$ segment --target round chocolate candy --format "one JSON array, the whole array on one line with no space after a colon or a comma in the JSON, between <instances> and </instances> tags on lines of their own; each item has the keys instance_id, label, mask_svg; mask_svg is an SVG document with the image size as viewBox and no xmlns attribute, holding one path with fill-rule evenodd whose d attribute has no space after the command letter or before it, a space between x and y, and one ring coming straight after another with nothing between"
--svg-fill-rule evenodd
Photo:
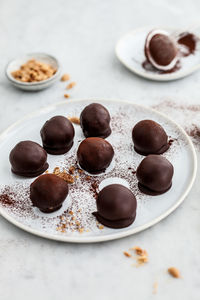
<instances>
[{"instance_id":1,"label":"round chocolate candy","mask_svg":"<svg viewBox=\"0 0 200 300\"><path fill-rule=\"evenodd\" d=\"M53 117L45 123L40 132L43 144L44 149L48 152L47 153L56 155L63 154L69 151L71 148L73 144L74 132L74 128L72 124L66 117L62 116L57 116Z\"/></svg>"},{"instance_id":2,"label":"round chocolate candy","mask_svg":"<svg viewBox=\"0 0 200 300\"><path fill-rule=\"evenodd\" d=\"M21 141L12 149L10 153L9 158L11 165L11 171L15 174L20 176L29 177L35 177L43 173L48 167L49 166L47 162L47 154L46 152L39 144L32 141Z\"/></svg>"},{"instance_id":3,"label":"round chocolate candy","mask_svg":"<svg viewBox=\"0 0 200 300\"><path fill-rule=\"evenodd\" d=\"M111 133L110 122L110 115L108 111L103 105L97 103L93 103L85 107L80 116L80 123L85 137L99 137L104 138L108 137Z\"/></svg>"},{"instance_id":4,"label":"round chocolate candy","mask_svg":"<svg viewBox=\"0 0 200 300\"><path fill-rule=\"evenodd\" d=\"M139 182L138 185L139 189L144 193L150 195L157 195L162 194L169 190L171 187L172 183L172 179L174 170L173 166L167 159L162 156L158 155L149 155L145 158L144 158L138 167L136 173L137 178Z\"/></svg>"},{"instance_id":5,"label":"round chocolate candy","mask_svg":"<svg viewBox=\"0 0 200 300\"><path fill-rule=\"evenodd\" d=\"M136 215L137 202L135 197L131 191L126 187L122 185L118 184L111 184L102 189L99 194L96 202L97 206L97 212L93 213L99 222L108 227L115 228L121 228L126 227L130 225L134 222Z\"/></svg>"},{"instance_id":6,"label":"round chocolate candy","mask_svg":"<svg viewBox=\"0 0 200 300\"><path fill-rule=\"evenodd\" d=\"M110 164L114 155L114 151L112 145L107 141L101 138L97 137L91 137L84 140L83 140L79 146L77 153L77 156L79 164L83 169L92 174L97 174L105 171L106 169Z\"/></svg>"},{"instance_id":7,"label":"round chocolate candy","mask_svg":"<svg viewBox=\"0 0 200 300\"><path fill-rule=\"evenodd\" d=\"M152 30L147 36L145 43L145 55L149 63L151 63L156 69L164 71L168 71L174 68L178 61L178 49L177 44L173 38L169 35L169 33L163 30Z\"/></svg>"},{"instance_id":8,"label":"round chocolate candy","mask_svg":"<svg viewBox=\"0 0 200 300\"><path fill-rule=\"evenodd\" d=\"M135 125L132 131L132 137L135 151L142 155L155 154L161 154L165 152L169 147L168 141L168 137L163 127L156 122L151 120L142 120Z\"/></svg>"},{"instance_id":9,"label":"round chocolate candy","mask_svg":"<svg viewBox=\"0 0 200 300\"><path fill-rule=\"evenodd\" d=\"M68 194L68 183L59 177L53 174L45 174L40 176L31 184L30 189L30 198L34 206L38 207L42 212L46 213L50 213L55 211L59 209L66 198Z\"/></svg>"}]
</instances>

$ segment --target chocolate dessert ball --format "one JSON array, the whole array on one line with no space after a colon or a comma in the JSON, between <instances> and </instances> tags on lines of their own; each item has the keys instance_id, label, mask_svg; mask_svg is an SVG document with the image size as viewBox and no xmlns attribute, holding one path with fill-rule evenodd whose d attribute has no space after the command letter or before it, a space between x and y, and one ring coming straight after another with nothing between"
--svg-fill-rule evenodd
<instances>
[{"instance_id":1,"label":"chocolate dessert ball","mask_svg":"<svg viewBox=\"0 0 200 300\"><path fill-rule=\"evenodd\" d=\"M162 30L152 30L148 35L146 39L145 46L145 55L147 59L153 66L159 70L163 70L165 71L170 70L174 68L178 60L178 49L177 44L171 36L166 32Z\"/></svg>"},{"instance_id":2,"label":"chocolate dessert ball","mask_svg":"<svg viewBox=\"0 0 200 300\"><path fill-rule=\"evenodd\" d=\"M34 142L30 141L21 141L14 147L10 153L9 158L11 165L11 171L17 175L27 177L35 177L43 173L48 167L49 166L47 162L47 154L45 150L38 144Z\"/></svg>"},{"instance_id":3,"label":"chocolate dessert ball","mask_svg":"<svg viewBox=\"0 0 200 300\"><path fill-rule=\"evenodd\" d=\"M102 189L99 194L96 202L97 206L97 212L93 213L99 222L108 227L115 228L121 228L126 227L130 225L134 222L136 215L136 210L137 204L136 199L132 192L126 187L122 185L118 184L111 184Z\"/></svg>"},{"instance_id":4,"label":"chocolate dessert ball","mask_svg":"<svg viewBox=\"0 0 200 300\"><path fill-rule=\"evenodd\" d=\"M41 130L41 136L43 144L44 149L48 152L47 153L56 155L63 154L69 151L71 148L73 144L74 132L74 128L72 124L66 117L62 116L56 116L54 117L53 117L45 123Z\"/></svg>"},{"instance_id":5,"label":"chocolate dessert ball","mask_svg":"<svg viewBox=\"0 0 200 300\"><path fill-rule=\"evenodd\" d=\"M79 146L77 153L77 156L79 164L82 168L90 173L95 174L97 174L105 171L106 169L110 164L114 155L114 151L113 148L109 142L101 138L95 137L91 137L84 140L83 140Z\"/></svg>"},{"instance_id":6,"label":"chocolate dessert ball","mask_svg":"<svg viewBox=\"0 0 200 300\"><path fill-rule=\"evenodd\" d=\"M154 121L150 120L142 120L135 125L132 131L132 137L135 151L142 155L155 154L161 154L165 152L169 147L168 141L168 137L163 127Z\"/></svg>"},{"instance_id":7,"label":"chocolate dessert ball","mask_svg":"<svg viewBox=\"0 0 200 300\"><path fill-rule=\"evenodd\" d=\"M137 178L139 182L138 185L139 189L144 193L150 195L158 195L164 193L169 190L172 184L172 179L174 170L172 164L165 158L159 155L149 155L145 158L144 158L138 167L136 173Z\"/></svg>"},{"instance_id":8,"label":"chocolate dessert ball","mask_svg":"<svg viewBox=\"0 0 200 300\"><path fill-rule=\"evenodd\" d=\"M108 137L111 133L110 122L110 116L108 110L102 105L97 103L93 103L85 107L80 116L80 123L85 137L99 137L104 138Z\"/></svg>"},{"instance_id":9,"label":"chocolate dessert ball","mask_svg":"<svg viewBox=\"0 0 200 300\"><path fill-rule=\"evenodd\" d=\"M30 189L30 198L34 206L38 207L42 212L46 213L50 213L55 211L59 209L64 201L68 194L68 186L67 182L57 176L53 174L45 174L40 176L31 184Z\"/></svg>"}]
</instances>

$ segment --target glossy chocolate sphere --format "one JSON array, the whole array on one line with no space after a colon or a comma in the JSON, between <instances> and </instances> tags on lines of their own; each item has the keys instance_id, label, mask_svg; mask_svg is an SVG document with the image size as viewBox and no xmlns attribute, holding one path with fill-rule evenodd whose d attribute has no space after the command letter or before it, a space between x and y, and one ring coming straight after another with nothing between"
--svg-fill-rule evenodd
<instances>
[{"instance_id":1,"label":"glossy chocolate sphere","mask_svg":"<svg viewBox=\"0 0 200 300\"><path fill-rule=\"evenodd\" d=\"M45 123L41 130L41 136L43 144L44 149L48 152L47 153L56 155L63 154L69 151L71 148L73 144L74 132L74 128L72 124L66 117L62 116L56 116L54 117L53 117Z\"/></svg>"},{"instance_id":2,"label":"glossy chocolate sphere","mask_svg":"<svg viewBox=\"0 0 200 300\"><path fill-rule=\"evenodd\" d=\"M158 195L164 193L169 190L172 184L172 179L174 170L173 166L167 159L162 156L158 155L149 155L145 158L144 158L138 167L136 173L137 178L139 182L138 185L139 188L143 193L151 195Z\"/></svg>"},{"instance_id":3,"label":"glossy chocolate sphere","mask_svg":"<svg viewBox=\"0 0 200 300\"><path fill-rule=\"evenodd\" d=\"M110 122L110 115L108 111L103 105L97 103L93 103L85 107L80 116L80 123L85 137L99 137L104 138L108 137L111 133Z\"/></svg>"},{"instance_id":4,"label":"glossy chocolate sphere","mask_svg":"<svg viewBox=\"0 0 200 300\"><path fill-rule=\"evenodd\" d=\"M57 176L53 174L45 174L40 176L31 184L30 189L30 198L34 206L38 207L42 212L48 213L53 212L59 209L66 198L68 194L68 186L67 182Z\"/></svg>"},{"instance_id":5,"label":"glossy chocolate sphere","mask_svg":"<svg viewBox=\"0 0 200 300\"><path fill-rule=\"evenodd\" d=\"M88 172L93 174L97 174L105 171L106 169L110 164L114 155L114 151L112 145L104 139L96 137L91 137L84 140L83 140L79 146L77 153L77 156L79 164L82 168Z\"/></svg>"},{"instance_id":6,"label":"glossy chocolate sphere","mask_svg":"<svg viewBox=\"0 0 200 300\"><path fill-rule=\"evenodd\" d=\"M137 205L136 199L132 192L126 187L122 185L118 184L111 184L102 189L99 194L97 200L97 212L94 214L99 222L108 227L115 228L121 228L126 227L133 223L135 219L136 215L136 211Z\"/></svg>"},{"instance_id":7,"label":"glossy chocolate sphere","mask_svg":"<svg viewBox=\"0 0 200 300\"><path fill-rule=\"evenodd\" d=\"M47 154L45 150L38 144L34 142L30 141L21 141L14 147L10 153L9 159L11 164L11 171L17 175L27 177L35 177L43 173L48 167L49 166L47 162Z\"/></svg>"},{"instance_id":8,"label":"glossy chocolate sphere","mask_svg":"<svg viewBox=\"0 0 200 300\"><path fill-rule=\"evenodd\" d=\"M150 120L142 120L135 125L132 131L132 137L135 151L142 155L155 154L161 154L165 152L169 147L168 141L168 137L163 127L154 121Z\"/></svg>"},{"instance_id":9,"label":"glossy chocolate sphere","mask_svg":"<svg viewBox=\"0 0 200 300\"><path fill-rule=\"evenodd\" d=\"M178 48L176 43L172 37L166 32L161 30L154 30L149 33L146 39L145 46L145 55L147 59L153 66L159 70L164 70L166 71L171 69L174 68L178 60Z\"/></svg>"}]
</instances>

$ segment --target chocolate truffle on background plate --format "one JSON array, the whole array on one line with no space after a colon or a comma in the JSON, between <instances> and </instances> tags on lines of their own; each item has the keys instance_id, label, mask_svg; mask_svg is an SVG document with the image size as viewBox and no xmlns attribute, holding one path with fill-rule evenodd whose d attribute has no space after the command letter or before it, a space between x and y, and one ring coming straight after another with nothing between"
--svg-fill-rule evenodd
<instances>
[{"instance_id":1,"label":"chocolate truffle on background plate","mask_svg":"<svg viewBox=\"0 0 200 300\"><path fill-rule=\"evenodd\" d=\"M73 140L75 132L74 133L74 128L72 124L66 117L62 116L57 116L53 117L44 124L40 132L43 144L44 149L50 154L56 155L63 154L69 151L73 145Z\"/></svg>"},{"instance_id":2,"label":"chocolate truffle on background plate","mask_svg":"<svg viewBox=\"0 0 200 300\"><path fill-rule=\"evenodd\" d=\"M66 198L68 194L68 185L66 181L65 181L61 178L53 174L45 174L40 176L31 184L30 189L30 198L33 204L33 206L38 207L42 212L46 213L50 213L55 211L61 208L62 204Z\"/></svg>"},{"instance_id":3,"label":"chocolate truffle on background plate","mask_svg":"<svg viewBox=\"0 0 200 300\"><path fill-rule=\"evenodd\" d=\"M110 164L114 155L114 151L112 145L107 141L101 138L97 137L91 137L84 140L83 140L79 146L77 153L78 162L81 168L88 172L92 174L96 174L104 172L108 167Z\"/></svg>"},{"instance_id":4,"label":"chocolate truffle on background plate","mask_svg":"<svg viewBox=\"0 0 200 300\"><path fill-rule=\"evenodd\" d=\"M100 191L96 202L97 206L97 212L93 213L99 222L104 225L111 228L122 228L126 227L130 225L134 222L136 215L137 202L135 197L131 191L131 190L124 186L119 184L112 184L105 187Z\"/></svg>"},{"instance_id":5,"label":"chocolate truffle on background plate","mask_svg":"<svg viewBox=\"0 0 200 300\"><path fill-rule=\"evenodd\" d=\"M176 65L178 61L178 49L177 44L173 37L167 32L163 30L155 29L150 32L147 36L145 43L145 55L146 57L148 62L154 67L159 70L166 71L173 69Z\"/></svg>"},{"instance_id":6,"label":"chocolate truffle on background plate","mask_svg":"<svg viewBox=\"0 0 200 300\"><path fill-rule=\"evenodd\" d=\"M10 153L9 158L11 165L11 171L15 174L20 176L29 177L35 177L41 174L48 169L49 166L47 162L47 154L46 152L39 144L32 141L21 141L12 149Z\"/></svg>"},{"instance_id":7,"label":"chocolate truffle on background plate","mask_svg":"<svg viewBox=\"0 0 200 300\"><path fill-rule=\"evenodd\" d=\"M135 125L132 131L132 137L134 145L134 148L136 152L142 155L155 154L161 154L168 150L169 146L168 139L168 137L165 131L161 125L156 122L152 120L142 120Z\"/></svg>"},{"instance_id":8,"label":"chocolate truffle on background plate","mask_svg":"<svg viewBox=\"0 0 200 300\"><path fill-rule=\"evenodd\" d=\"M141 192L142 192L149 195L159 195L164 193L168 191L171 187L172 183L172 179L174 171L173 165L165 158L163 156L157 155L148 155L148 156L144 158L140 164L137 169L136 174L138 181L139 181L138 186Z\"/></svg>"},{"instance_id":9,"label":"chocolate truffle on background plate","mask_svg":"<svg viewBox=\"0 0 200 300\"><path fill-rule=\"evenodd\" d=\"M80 116L80 124L82 129L85 136L86 137L99 137L104 138L108 137L111 133L110 122L110 115L108 111L103 105L96 103L92 103L84 108Z\"/></svg>"}]
</instances>

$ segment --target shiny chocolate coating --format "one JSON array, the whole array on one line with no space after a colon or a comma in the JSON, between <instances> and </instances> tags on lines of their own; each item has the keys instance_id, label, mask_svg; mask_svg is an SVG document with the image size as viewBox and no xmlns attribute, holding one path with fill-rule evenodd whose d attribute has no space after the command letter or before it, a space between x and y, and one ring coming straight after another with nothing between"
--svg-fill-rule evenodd
<instances>
[{"instance_id":1,"label":"shiny chocolate coating","mask_svg":"<svg viewBox=\"0 0 200 300\"><path fill-rule=\"evenodd\" d=\"M171 187L172 183L172 179L174 171L173 165L165 158L163 156L157 155L148 155L148 156L144 158L138 167L136 173L137 178L139 182L138 185L139 189L144 193L150 195L157 195L162 194L169 190Z\"/></svg>"},{"instance_id":2,"label":"shiny chocolate coating","mask_svg":"<svg viewBox=\"0 0 200 300\"><path fill-rule=\"evenodd\" d=\"M135 151L142 155L155 154L161 154L165 152L169 147L168 141L168 137L165 131L161 125L154 121L150 120L142 120L135 125L132 131L132 137Z\"/></svg>"},{"instance_id":3,"label":"shiny chocolate coating","mask_svg":"<svg viewBox=\"0 0 200 300\"><path fill-rule=\"evenodd\" d=\"M111 133L110 122L110 115L108 111L103 105L96 103L92 103L84 108L80 116L80 123L85 137L99 137L104 138L108 137Z\"/></svg>"},{"instance_id":4,"label":"shiny chocolate coating","mask_svg":"<svg viewBox=\"0 0 200 300\"><path fill-rule=\"evenodd\" d=\"M21 141L12 149L10 153L9 158L11 165L11 171L15 174L20 176L29 177L35 177L43 173L43 172L47 170L48 166L49 166L47 162L47 154L46 152L39 144L32 141Z\"/></svg>"},{"instance_id":5,"label":"shiny chocolate coating","mask_svg":"<svg viewBox=\"0 0 200 300\"><path fill-rule=\"evenodd\" d=\"M79 146L77 153L78 162L81 167L82 168L88 172L92 174L97 174L105 171L106 169L110 164L112 160L114 155L114 151L112 145L107 141L101 138L97 137L91 137L84 140L83 140Z\"/></svg>"},{"instance_id":6,"label":"shiny chocolate coating","mask_svg":"<svg viewBox=\"0 0 200 300\"><path fill-rule=\"evenodd\" d=\"M66 198L68 194L68 186L67 182L57 176L53 174L45 174L40 176L31 184L30 189L30 198L34 206L38 207L42 212L49 213L53 212L59 209Z\"/></svg>"},{"instance_id":7,"label":"shiny chocolate coating","mask_svg":"<svg viewBox=\"0 0 200 300\"><path fill-rule=\"evenodd\" d=\"M43 144L44 149L50 154L56 155L63 154L69 151L73 145L74 132L74 128L72 124L66 117L62 116L57 116L53 117L45 123L40 132Z\"/></svg>"},{"instance_id":8,"label":"shiny chocolate coating","mask_svg":"<svg viewBox=\"0 0 200 300\"><path fill-rule=\"evenodd\" d=\"M126 187L122 185L118 184L111 184L102 189L99 194L96 202L97 206L97 212L93 213L99 222L108 227L115 228L121 228L126 227L130 225L134 222L136 215L137 202L135 197L131 191Z\"/></svg>"},{"instance_id":9,"label":"shiny chocolate coating","mask_svg":"<svg viewBox=\"0 0 200 300\"><path fill-rule=\"evenodd\" d=\"M146 44L145 49L145 54L148 61L150 55L157 65L162 66L168 66L173 60L177 55L177 48L172 40L169 36L162 34L155 34L151 39L149 43L149 44L148 48Z\"/></svg>"}]
</instances>

